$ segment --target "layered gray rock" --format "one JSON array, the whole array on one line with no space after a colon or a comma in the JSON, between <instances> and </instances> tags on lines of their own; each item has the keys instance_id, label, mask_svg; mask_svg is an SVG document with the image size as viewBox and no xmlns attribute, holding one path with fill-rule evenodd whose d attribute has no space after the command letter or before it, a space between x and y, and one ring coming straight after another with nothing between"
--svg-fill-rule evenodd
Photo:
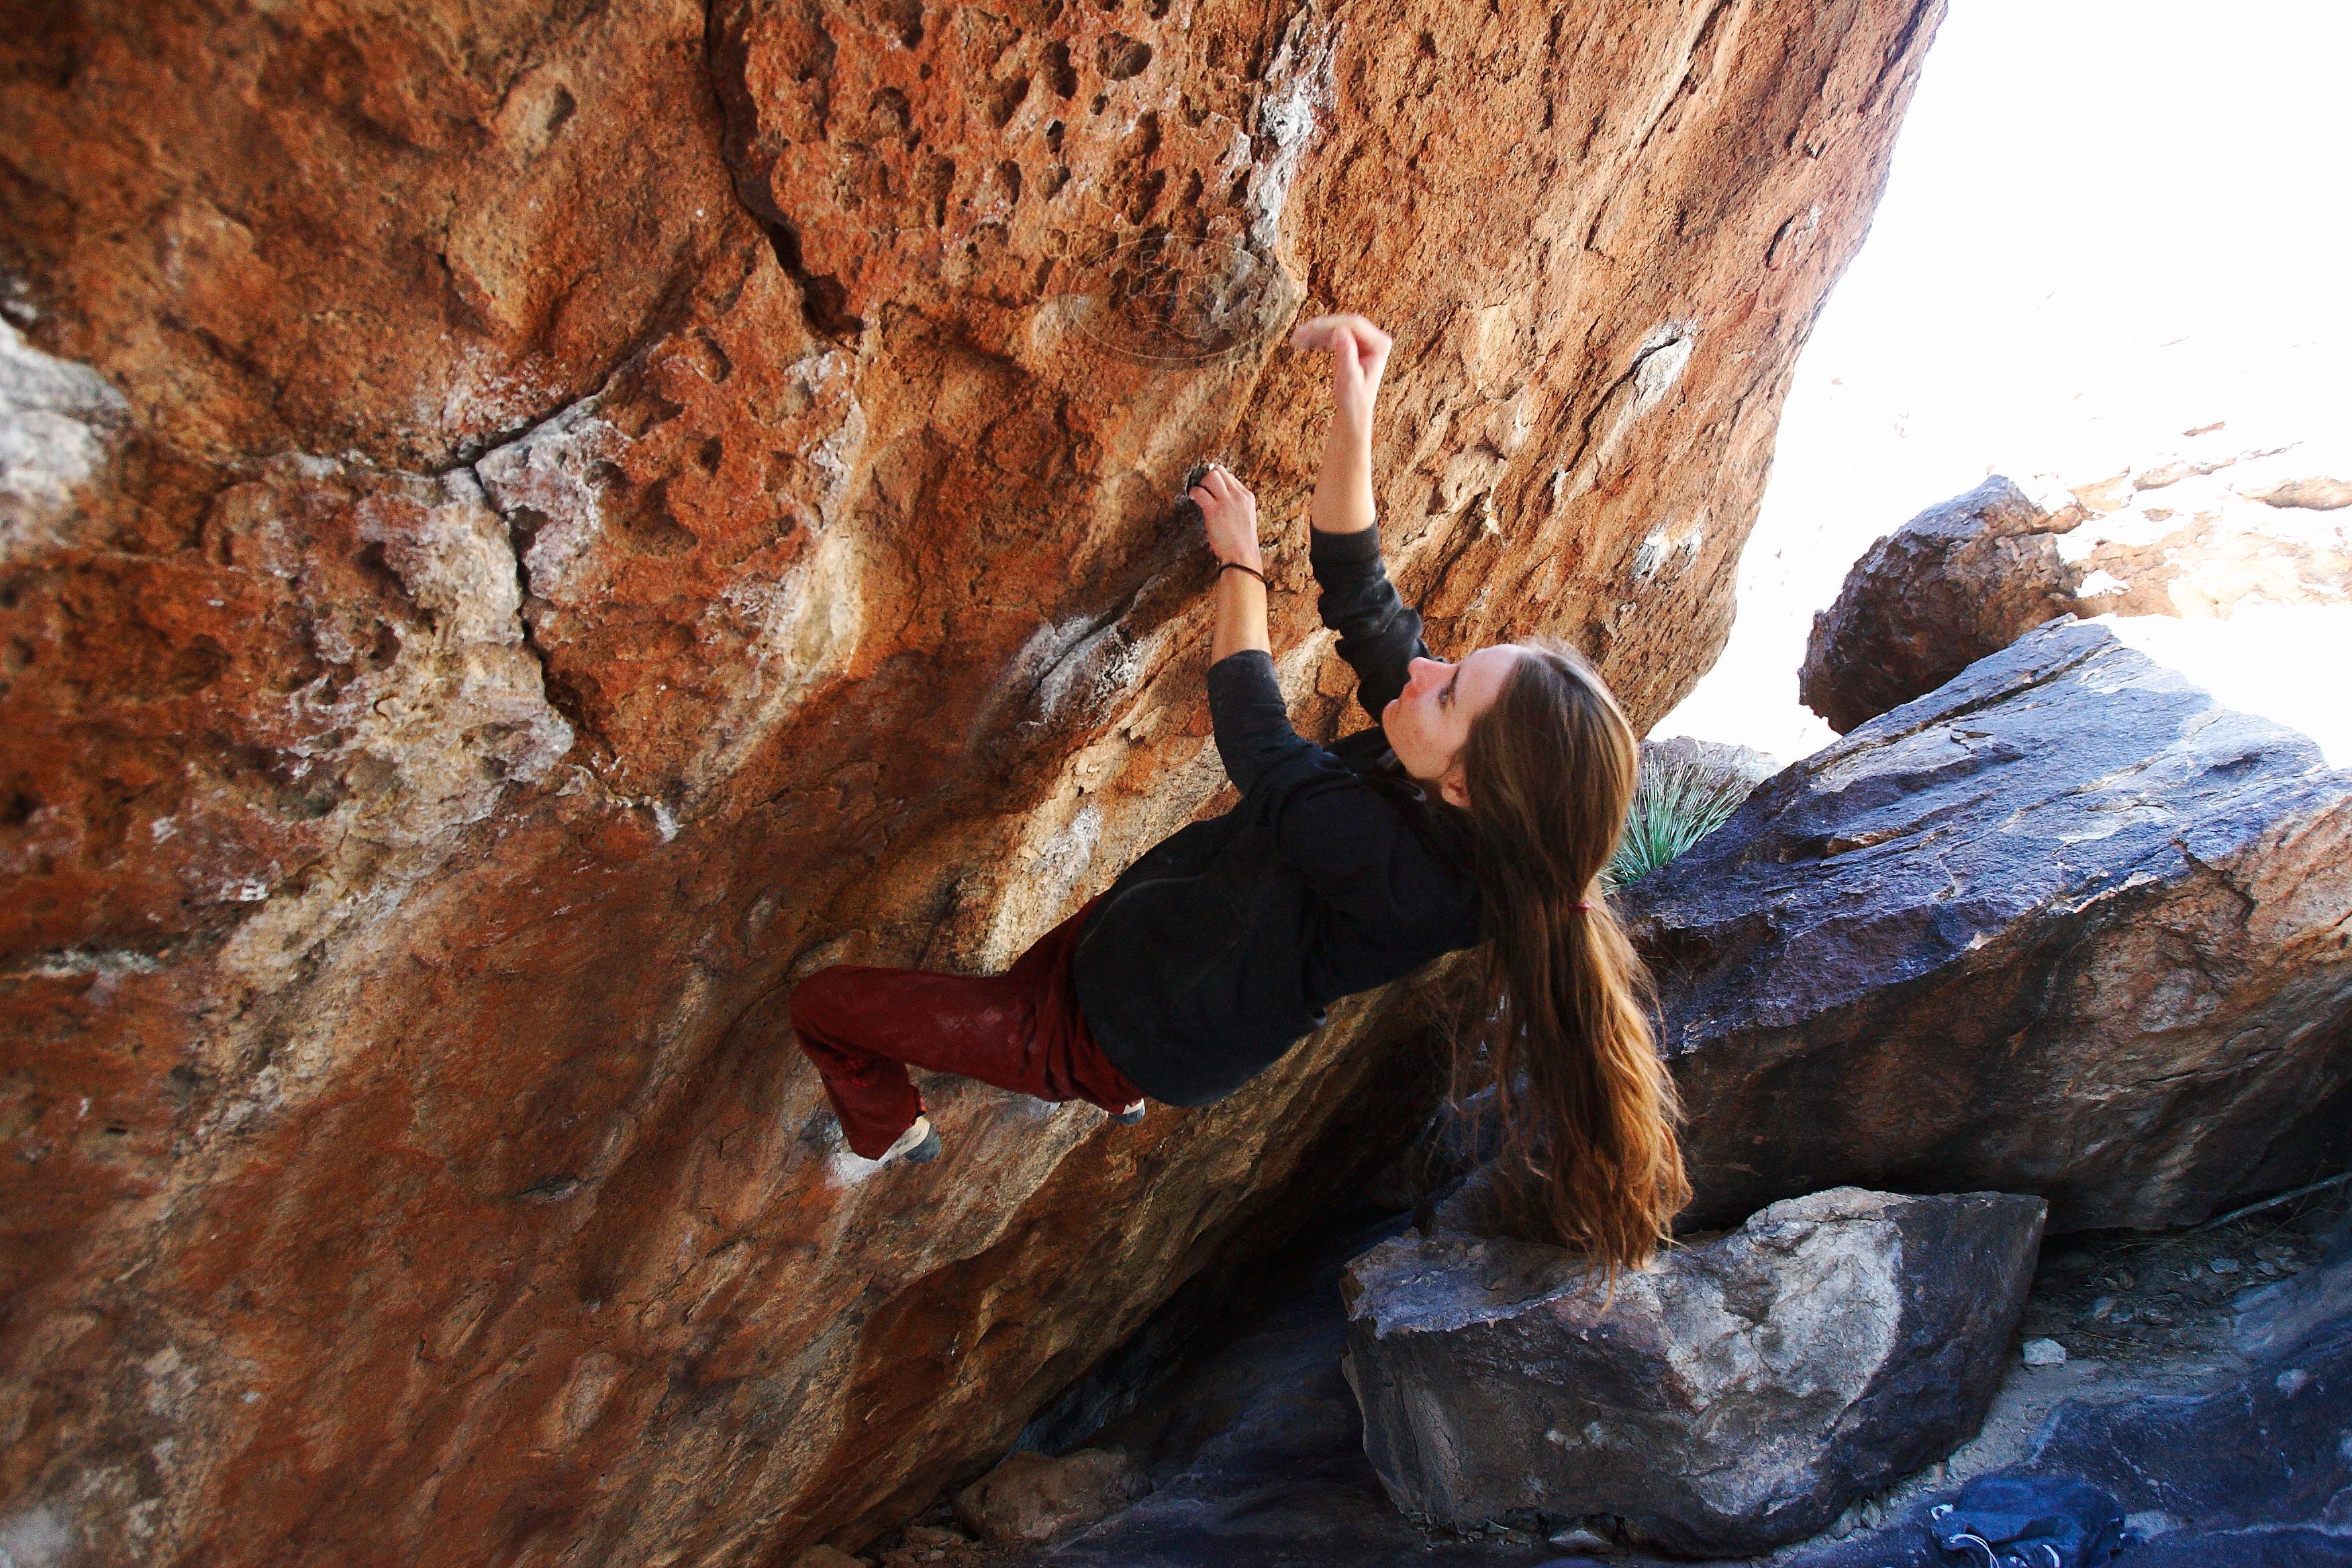
<instances>
[{"instance_id":1,"label":"layered gray rock","mask_svg":"<svg viewBox=\"0 0 2352 1568\"><path fill-rule=\"evenodd\" d=\"M2000 1379L2005 1347L2028 1291L2045 1209L2038 1199L1992 1193L1916 1198L1842 1187L1771 1205L1722 1238L1669 1251L1654 1269L1620 1276L1612 1290L1575 1254L1506 1240L1412 1232L1370 1250L1349 1267L1349 1375L1364 1414L1366 1452L1398 1507L1454 1522L1538 1514L1549 1524L1602 1515L1622 1533L1678 1553L1727 1555L1763 1551L1819 1531L1854 1500L1946 1454L1977 1430Z\"/></svg>"},{"instance_id":2,"label":"layered gray rock","mask_svg":"<svg viewBox=\"0 0 2352 1568\"><path fill-rule=\"evenodd\" d=\"M1639 750L1643 771L1664 777L1685 778L1744 795L1780 769L1780 763L1772 756L1743 745L1681 735L1643 742Z\"/></svg>"},{"instance_id":3,"label":"layered gray rock","mask_svg":"<svg viewBox=\"0 0 2352 1568\"><path fill-rule=\"evenodd\" d=\"M2328 770L2312 742L2265 720L2233 711L2095 625L2064 622L2037 629L1926 698L1885 714L1762 785L1725 826L1622 895L1622 907L1662 984L1662 1039L1691 1115L1685 1149L1699 1194L1689 1222L1721 1225L1775 1199L1843 1183L1920 1192L1993 1188L2047 1196L2053 1227L2161 1226L2202 1220L2228 1204L2321 1177L2352 1159L2352 775Z\"/></svg>"}]
</instances>

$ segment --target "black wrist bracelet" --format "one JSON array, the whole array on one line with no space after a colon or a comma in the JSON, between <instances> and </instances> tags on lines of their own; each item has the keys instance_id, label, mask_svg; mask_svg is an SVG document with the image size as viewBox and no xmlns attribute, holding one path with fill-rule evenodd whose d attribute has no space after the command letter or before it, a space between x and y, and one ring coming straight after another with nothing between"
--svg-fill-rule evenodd
<instances>
[{"instance_id":1,"label":"black wrist bracelet","mask_svg":"<svg viewBox=\"0 0 2352 1568\"><path fill-rule=\"evenodd\" d=\"M1262 586L1270 586L1263 572L1241 563L1235 562L1224 562L1220 563L1218 570L1219 577L1225 570L1241 570L1260 581Z\"/></svg>"}]
</instances>

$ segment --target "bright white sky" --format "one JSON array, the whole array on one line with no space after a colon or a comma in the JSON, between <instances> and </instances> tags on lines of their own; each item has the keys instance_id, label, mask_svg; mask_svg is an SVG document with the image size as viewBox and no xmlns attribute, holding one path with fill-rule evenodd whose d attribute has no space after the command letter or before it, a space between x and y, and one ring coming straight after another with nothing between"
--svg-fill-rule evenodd
<instances>
[{"instance_id":1,"label":"bright white sky","mask_svg":"<svg viewBox=\"0 0 2352 1568\"><path fill-rule=\"evenodd\" d=\"M1812 612L1832 603L1847 567L1883 532L1993 473L2056 473L2078 482L2149 460L2186 428L2217 420L2268 444L2352 431L2352 4L2345 0L1953 0L1899 141L1887 189L1866 244L1830 300L1800 363L1760 518L1743 558L1736 630L1715 670L1654 732L1743 742L1790 762L1829 742L1832 732L1795 702L1796 673Z\"/></svg>"}]
</instances>

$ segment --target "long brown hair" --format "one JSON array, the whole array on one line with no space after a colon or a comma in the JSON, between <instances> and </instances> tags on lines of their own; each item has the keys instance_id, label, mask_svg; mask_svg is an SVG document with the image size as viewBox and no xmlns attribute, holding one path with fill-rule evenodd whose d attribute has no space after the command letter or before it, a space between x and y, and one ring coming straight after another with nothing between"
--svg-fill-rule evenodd
<instances>
[{"instance_id":1,"label":"long brown hair","mask_svg":"<svg viewBox=\"0 0 2352 1568\"><path fill-rule=\"evenodd\" d=\"M1671 1235L1671 1219L1691 1196L1675 1136L1679 1101L1653 1041L1648 974L1605 900L1601 878L1623 827L1637 781L1638 750L1631 727L1601 679L1576 651L1546 638L1527 642L1494 701L1470 728L1462 755L1476 872L1486 907L1474 1009L1457 1036L1450 1087L1457 1106L1467 1089L1490 1082L1502 1145L1494 1181L1506 1228L1585 1251L1610 1272L1644 1266Z\"/></svg>"}]
</instances>

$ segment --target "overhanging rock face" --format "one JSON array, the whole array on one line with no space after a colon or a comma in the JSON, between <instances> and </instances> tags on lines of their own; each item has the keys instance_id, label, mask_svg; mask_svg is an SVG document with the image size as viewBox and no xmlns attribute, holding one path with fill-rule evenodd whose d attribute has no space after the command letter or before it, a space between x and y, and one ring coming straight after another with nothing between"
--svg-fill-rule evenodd
<instances>
[{"instance_id":1,"label":"overhanging rock face","mask_svg":"<svg viewBox=\"0 0 2352 1568\"><path fill-rule=\"evenodd\" d=\"M1660 973L1664 1041L1691 1118L1685 1144L1697 1194L1688 1223L1728 1224L1770 1200L1845 1182L1917 1193L1990 1188L2046 1196L2053 1229L2174 1226L2343 1168L2352 1137L2352 775L2329 770L2309 739L2221 703L2091 624L2062 622L2035 630L1928 695L1882 715L1760 786L1727 825L1625 894L1630 924Z\"/></svg>"},{"instance_id":2,"label":"overhanging rock face","mask_svg":"<svg viewBox=\"0 0 2352 1568\"><path fill-rule=\"evenodd\" d=\"M263 13L116 5L0 37L0 157L7 170L0 513L6 1137L6 1508L104 1563L767 1563L820 1538L856 1542L992 1460L1037 1406L1266 1208L1323 1129L1409 1123L1410 1012L1363 1006L1229 1105L1118 1130L969 1086L937 1086L943 1162L860 1182L781 1022L790 979L829 958L997 966L1217 792L1202 697L1204 560L1165 505L1191 462L1219 454L1257 484L1276 563L1278 666L1305 727L1331 732L1349 696L1305 593L1303 505L1320 439L1316 370L1275 346L1301 310L1343 305L1396 329L1379 470L1391 557L1443 649L1542 628L1589 647L1640 718L1664 713L1719 646L1793 355L1865 224L1938 4L1584 5L569 5L328 3Z\"/></svg>"}]
</instances>

